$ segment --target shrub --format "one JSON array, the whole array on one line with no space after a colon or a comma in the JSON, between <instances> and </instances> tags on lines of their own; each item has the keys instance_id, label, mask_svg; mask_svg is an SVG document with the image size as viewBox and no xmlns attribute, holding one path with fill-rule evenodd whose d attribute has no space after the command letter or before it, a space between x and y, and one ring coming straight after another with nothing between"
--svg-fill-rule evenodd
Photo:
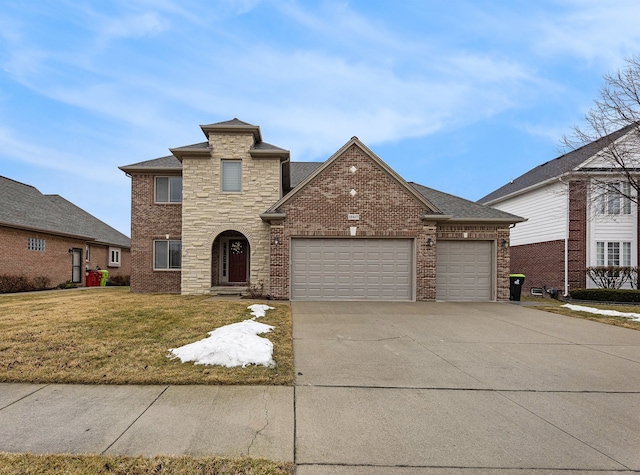
<instances>
[{"instance_id":1,"label":"shrub","mask_svg":"<svg viewBox=\"0 0 640 475\"><path fill-rule=\"evenodd\" d=\"M605 289L618 289L628 281L632 280L632 274L635 268L620 266L594 266L586 268L586 276L592 280L598 287ZM637 277L635 279L637 282Z\"/></svg>"},{"instance_id":2,"label":"shrub","mask_svg":"<svg viewBox=\"0 0 640 475\"><path fill-rule=\"evenodd\" d=\"M574 299L599 301L610 302L640 302L640 290L624 289L609 289L599 288L597 289L575 289L570 291L570 297Z\"/></svg>"},{"instance_id":3,"label":"shrub","mask_svg":"<svg viewBox=\"0 0 640 475\"><path fill-rule=\"evenodd\" d=\"M78 284L68 280L68 281L58 284L57 287L59 289L66 289L77 288L78 286Z\"/></svg>"},{"instance_id":4,"label":"shrub","mask_svg":"<svg viewBox=\"0 0 640 475\"><path fill-rule=\"evenodd\" d=\"M130 284L130 276L126 275L128 276L119 276L109 277L108 282L107 280L107 285L112 286L129 286Z\"/></svg>"},{"instance_id":5,"label":"shrub","mask_svg":"<svg viewBox=\"0 0 640 475\"><path fill-rule=\"evenodd\" d=\"M46 289L50 287L50 279L44 276L40 276L30 279L23 275L18 275L0 274L0 293L12 293Z\"/></svg>"}]
</instances>

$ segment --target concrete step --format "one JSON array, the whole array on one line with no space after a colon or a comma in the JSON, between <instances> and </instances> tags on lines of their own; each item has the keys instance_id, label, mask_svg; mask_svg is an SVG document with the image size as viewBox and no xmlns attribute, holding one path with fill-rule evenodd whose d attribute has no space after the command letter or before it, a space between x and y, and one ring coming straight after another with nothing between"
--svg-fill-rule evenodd
<instances>
[{"instance_id":1,"label":"concrete step","mask_svg":"<svg viewBox=\"0 0 640 475\"><path fill-rule=\"evenodd\" d=\"M248 295L248 286L217 286L211 288L211 295L220 296L243 296Z\"/></svg>"}]
</instances>

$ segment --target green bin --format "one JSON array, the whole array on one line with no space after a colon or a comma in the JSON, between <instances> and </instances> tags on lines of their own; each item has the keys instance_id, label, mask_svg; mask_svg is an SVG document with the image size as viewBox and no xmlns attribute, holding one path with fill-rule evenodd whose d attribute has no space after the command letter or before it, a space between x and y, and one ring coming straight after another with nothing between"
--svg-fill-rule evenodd
<instances>
[{"instance_id":1,"label":"green bin","mask_svg":"<svg viewBox=\"0 0 640 475\"><path fill-rule=\"evenodd\" d=\"M99 272L102 274L100 282L100 286L106 286L108 277L108 271L106 270L100 270Z\"/></svg>"}]
</instances>

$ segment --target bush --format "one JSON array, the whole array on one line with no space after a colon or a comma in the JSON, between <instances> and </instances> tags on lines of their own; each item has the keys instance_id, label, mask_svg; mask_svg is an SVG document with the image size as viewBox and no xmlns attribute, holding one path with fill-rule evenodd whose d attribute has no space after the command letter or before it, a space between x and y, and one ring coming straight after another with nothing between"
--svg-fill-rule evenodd
<instances>
[{"instance_id":1,"label":"bush","mask_svg":"<svg viewBox=\"0 0 640 475\"><path fill-rule=\"evenodd\" d=\"M635 269L631 267L617 266L594 266L586 268L586 276L592 280L598 287L605 289L618 289L628 281L637 280L637 277L633 276Z\"/></svg>"},{"instance_id":2,"label":"bush","mask_svg":"<svg viewBox=\"0 0 640 475\"><path fill-rule=\"evenodd\" d=\"M78 284L68 280L68 281L58 284L57 288L60 289L65 289L78 288Z\"/></svg>"},{"instance_id":3,"label":"bush","mask_svg":"<svg viewBox=\"0 0 640 475\"><path fill-rule=\"evenodd\" d=\"M107 285L112 286L129 286L130 284L130 276L115 276L113 277L109 277L108 282L107 280Z\"/></svg>"},{"instance_id":4,"label":"bush","mask_svg":"<svg viewBox=\"0 0 640 475\"><path fill-rule=\"evenodd\" d=\"M0 293L10 293L31 291L38 290L44 290L50 287L50 279L44 276L40 276L30 279L23 275L18 275L0 274Z\"/></svg>"},{"instance_id":5,"label":"bush","mask_svg":"<svg viewBox=\"0 0 640 475\"><path fill-rule=\"evenodd\" d=\"M640 302L640 290L622 289L606 289L600 288L598 289L575 289L570 291L570 297L574 299L599 301L608 302Z\"/></svg>"}]
</instances>

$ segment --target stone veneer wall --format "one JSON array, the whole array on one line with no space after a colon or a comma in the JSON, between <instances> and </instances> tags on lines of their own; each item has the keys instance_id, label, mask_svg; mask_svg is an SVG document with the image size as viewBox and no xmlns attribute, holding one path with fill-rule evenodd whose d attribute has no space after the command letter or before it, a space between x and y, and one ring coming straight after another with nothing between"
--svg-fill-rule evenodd
<instances>
[{"instance_id":1,"label":"stone veneer wall","mask_svg":"<svg viewBox=\"0 0 640 475\"><path fill-rule=\"evenodd\" d=\"M212 248L215 238L224 231L232 230L240 232L248 239L250 248L250 281L256 284L263 280L265 293L269 293L269 226L258 217L280 198L280 159L253 159L248 152L253 144L253 135L249 133L234 133L224 134L212 133L209 140L212 151L210 158L183 158L182 250L181 290L183 294L205 294L210 292L212 279ZM242 193L221 193L221 159L242 159Z\"/></svg>"},{"instance_id":2,"label":"stone veneer wall","mask_svg":"<svg viewBox=\"0 0 640 475\"><path fill-rule=\"evenodd\" d=\"M280 223L274 223L271 228L271 297L288 300L290 289L290 249L291 239L297 237L350 237L350 226L357 226L357 238L394 238L403 237L415 239L416 253L416 287L415 292L417 300L435 300L435 247L429 247L426 240L430 237L435 240L434 225L425 225L420 219L426 208L414 197L358 147L354 145L347 150L317 177L282 207L287 217ZM359 214L361 218L357 221L348 220L348 214ZM280 243L277 247L273 242L277 235ZM355 197L350 194L351 189L356 191ZM350 171L351 167L356 167L355 173Z\"/></svg>"}]
</instances>

